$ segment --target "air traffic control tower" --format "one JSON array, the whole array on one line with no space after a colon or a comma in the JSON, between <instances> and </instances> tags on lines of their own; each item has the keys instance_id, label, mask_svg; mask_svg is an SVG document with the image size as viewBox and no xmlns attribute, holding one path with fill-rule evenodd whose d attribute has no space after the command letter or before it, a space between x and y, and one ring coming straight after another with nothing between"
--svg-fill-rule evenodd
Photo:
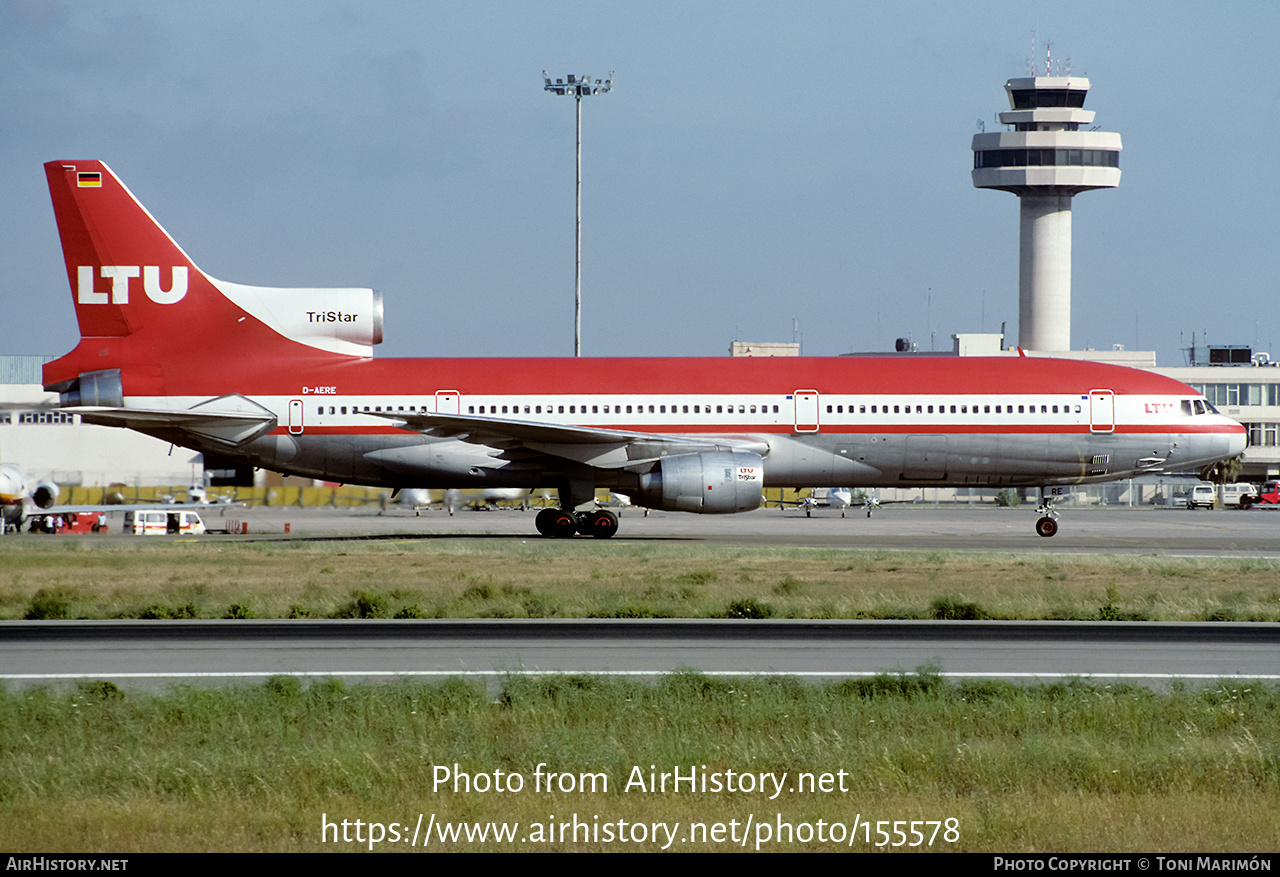
<instances>
[{"instance_id":1,"label":"air traffic control tower","mask_svg":"<svg viewBox=\"0 0 1280 877\"><path fill-rule=\"evenodd\" d=\"M1071 200L1078 192L1119 186L1119 153L1122 147L1119 134L1088 129L1096 114L1083 108L1090 81L1079 77L1037 76L1009 80L1005 86L1011 109L999 114L999 120L1011 129L998 133L978 133L972 140L974 163L972 175L974 187L997 189L1017 194L1020 204L1019 347L1039 351L1070 351L1071 229Z\"/></svg>"}]
</instances>

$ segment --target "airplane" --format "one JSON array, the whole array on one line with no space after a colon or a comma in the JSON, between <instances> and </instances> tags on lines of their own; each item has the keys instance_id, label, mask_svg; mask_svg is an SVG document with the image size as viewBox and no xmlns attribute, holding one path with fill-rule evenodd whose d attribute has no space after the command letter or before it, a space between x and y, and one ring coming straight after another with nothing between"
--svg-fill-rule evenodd
<instances>
[{"instance_id":1,"label":"airplane","mask_svg":"<svg viewBox=\"0 0 1280 877\"><path fill-rule=\"evenodd\" d=\"M708 514L746 512L760 507L765 487L1038 487L1043 497L1035 532L1050 537L1059 530L1053 501L1071 486L1196 467L1241 453L1245 431L1181 382L1149 372L1097 363L1031 357L567 358L373 358L383 327L382 295L371 289L274 289L221 281L204 273L100 160L49 161L45 167L81 337L76 349L44 366L44 387L88 423L130 428L218 458L305 477L390 488L557 488L559 507L542 509L534 523L542 535L611 537L619 528L616 514L593 506L597 486L625 496L640 507Z\"/></svg>"},{"instance_id":2,"label":"airplane","mask_svg":"<svg viewBox=\"0 0 1280 877\"><path fill-rule=\"evenodd\" d=\"M813 488L810 494L797 501L779 500L781 506L794 505L803 510L807 517L811 517L813 510L824 507L840 510L842 518L846 517L846 512L853 504L853 492L849 487ZM886 505L919 502L922 497L918 495L908 500L883 500L864 494L860 502L860 508L865 511L867 517L871 518L874 511Z\"/></svg>"},{"instance_id":3,"label":"airplane","mask_svg":"<svg viewBox=\"0 0 1280 877\"><path fill-rule=\"evenodd\" d=\"M55 514L49 510L55 508L60 493L58 485L49 481L33 482L23 468L13 463L0 463L0 535L11 531L20 532L24 523L36 514Z\"/></svg>"},{"instance_id":4,"label":"airplane","mask_svg":"<svg viewBox=\"0 0 1280 877\"><path fill-rule=\"evenodd\" d=\"M469 500L471 509L487 511L505 508L517 508L523 511L528 509L529 495L527 491L521 488L490 488L474 492L469 498L460 490L446 490L441 505L451 516ZM430 508L434 503L429 491L421 488L400 489L393 497L399 504L411 508L416 512ZM502 505L505 503L517 503L517 505Z\"/></svg>"},{"instance_id":5,"label":"airplane","mask_svg":"<svg viewBox=\"0 0 1280 877\"><path fill-rule=\"evenodd\" d=\"M852 499L852 489L845 487L832 488L826 487L811 489L808 495L793 500L781 499L764 501L766 505L776 505L785 510L789 505L805 512L806 517L811 517L813 510L825 507L841 510L841 518L845 517L845 510L850 506Z\"/></svg>"}]
</instances>

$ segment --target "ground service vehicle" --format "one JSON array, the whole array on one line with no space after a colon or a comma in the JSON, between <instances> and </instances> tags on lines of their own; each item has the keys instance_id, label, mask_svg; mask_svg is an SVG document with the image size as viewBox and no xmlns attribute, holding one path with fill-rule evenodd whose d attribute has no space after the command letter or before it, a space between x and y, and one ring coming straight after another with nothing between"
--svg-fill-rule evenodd
<instances>
[{"instance_id":1,"label":"ground service vehicle","mask_svg":"<svg viewBox=\"0 0 1280 877\"><path fill-rule=\"evenodd\" d=\"M1267 481L1262 484L1257 493L1239 497L1239 508L1248 509L1255 506L1276 508L1280 506L1280 481Z\"/></svg>"},{"instance_id":2,"label":"ground service vehicle","mask_svg":"<svg viewBox=\"0 0 1280 877\"><path fill-rule=\"evenodd\" d=\"M124 517L123 532L127 534L142 535L198 535L207 532L198 512L179 510L169 511L147 510L126 512Z\"/></svg>"},{"instance_id":3,"label":"ground service vehicle","mask_svg":"<svg viewBox=\"0 0 1280 877\"><path fill-rule=\"evenodd\" d=\"M1192 509L1199 508L1212 509L1216 506L1221 492L1223 508L1245 507L1243 503L1244 498L1251 495L1254 489L1252 484L1244 483L1238 483L1223 485L1220 492L1219 487L1207 482L1201 482L1192 489L1188 496L1187 508Z\"/></svg>"}]
</instances>

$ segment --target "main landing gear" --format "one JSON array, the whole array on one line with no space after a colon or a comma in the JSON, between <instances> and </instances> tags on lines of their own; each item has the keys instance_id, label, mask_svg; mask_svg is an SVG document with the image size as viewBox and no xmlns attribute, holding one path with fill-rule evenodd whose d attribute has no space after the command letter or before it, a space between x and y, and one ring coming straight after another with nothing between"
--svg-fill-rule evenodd
<instances>
[{"instance_id":1,"label":"main landing gear","mask_svg":"<svg viewBox=\"0 0 1280 877\"><path fill-rule=\"evenodd\" d=\"M618 531L618 517L610 511L605 509L575 513L556 508L547 508L539 512L535 520L535 525L539 533L545 536L556 538L568 538L580 533L597 538L610 538Z\"/></svg>"}]
</instances>

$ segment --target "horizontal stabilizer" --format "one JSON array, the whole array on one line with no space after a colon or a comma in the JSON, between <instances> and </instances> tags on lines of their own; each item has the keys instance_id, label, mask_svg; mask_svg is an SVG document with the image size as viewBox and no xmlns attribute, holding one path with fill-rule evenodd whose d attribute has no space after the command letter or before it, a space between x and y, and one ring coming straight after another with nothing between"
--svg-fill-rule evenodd
<instances>
[{"instance_id":1,"label":"horizontal stabilizer","mask_svg":"<svg viewBox=\"0 0 1280 877\"><path fill-rule=\"evenodd\" d=\"M143 409L96 406L84 406L61 409L79 415L85 423L128 428L146 432L169 428L180 429L226 446L239 446L273 430L277 424L277 417L267 409L237 394L232 394L203 402L189 409Z\"/></svg>"}]
</instances>

